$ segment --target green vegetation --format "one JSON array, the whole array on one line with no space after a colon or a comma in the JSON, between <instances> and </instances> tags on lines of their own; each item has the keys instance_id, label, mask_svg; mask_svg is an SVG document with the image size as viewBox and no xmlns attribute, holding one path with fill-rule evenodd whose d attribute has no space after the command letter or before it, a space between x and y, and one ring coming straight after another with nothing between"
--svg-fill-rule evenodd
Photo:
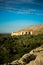
<instances>
[{"instance_id":1,"label":"green vegetation","mask_svg":"<svg viewBox=\"0 0 43 65\"><path fill-rule=\"evenodd\" d=\"M14 60L18 59L24 54L29 52L33 49L41 45L43 45L43 35L29 35L15 36L11 37L10 35L6 36L0 35L0 64L2 64L7 63L5 64L9 63Z\"/></svg>"}]
</instances>

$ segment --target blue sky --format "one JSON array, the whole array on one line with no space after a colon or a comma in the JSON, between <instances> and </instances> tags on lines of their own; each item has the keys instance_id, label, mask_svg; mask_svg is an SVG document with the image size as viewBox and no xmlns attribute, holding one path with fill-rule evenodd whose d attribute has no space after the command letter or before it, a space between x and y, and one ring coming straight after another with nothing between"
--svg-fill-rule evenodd
<instances>
[{"instance_id":1,"label":"blue sky","mask_svg":"<svg viewBox=\"0 0 43 65\"><path fill-rule=\"evenodd\" d=\"M43 24L43 0L0 0L0 33L11 33L13 31L14 32L22 28L29 27L27 26L39 24Z\"/></svg>"}]
</instances>

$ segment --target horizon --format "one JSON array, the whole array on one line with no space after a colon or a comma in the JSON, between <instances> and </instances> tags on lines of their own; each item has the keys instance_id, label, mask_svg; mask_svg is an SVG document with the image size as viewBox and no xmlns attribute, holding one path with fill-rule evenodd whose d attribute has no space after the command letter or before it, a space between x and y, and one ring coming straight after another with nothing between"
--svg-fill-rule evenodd
<instances>
[{"instance_id":1,"label":"horizon","mask_svg":"<svg viewBox=\"0 0 43 65\"><path fill-rule=\"evenodd\" d=\"M28 28L28 27L32 26L43 25L43 24L37 24L33 25L30 25L26 27L19 29L16 31L8 32L4 32L0 33L1 34L11 34L12 32L16 32L22 29Z\"/></svg>"},{"instance_id":2,"label":"horizon","mask_svg":"<svg viewBox=\"0 0 43 65\"><path fill-rule=\"evenodd\" d=\"M8 33L15 32L23 28L25 28L32 25L36 25L43 24L43 0L5 0L7 1L3 0L0 0L0 33Z\"/></svg>"}]
</instances>

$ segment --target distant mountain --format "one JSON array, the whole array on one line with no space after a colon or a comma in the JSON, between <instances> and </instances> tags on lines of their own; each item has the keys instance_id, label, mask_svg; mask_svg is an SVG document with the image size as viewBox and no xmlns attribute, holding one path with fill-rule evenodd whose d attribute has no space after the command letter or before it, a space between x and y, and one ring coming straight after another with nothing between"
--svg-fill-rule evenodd
<instances>
[{"instance_id":1,"label":"distant mountain","mask_svg":"<svg viewBox=\"0 0 43 65\"><path fill-rule=\"evenodd\" d=\"M28 31L32 31L34 35L35 34L43 34L43 24L39 24L41 25L33 25L26 28L24 28L16 32Z\"/></svg>"}]
</instances>

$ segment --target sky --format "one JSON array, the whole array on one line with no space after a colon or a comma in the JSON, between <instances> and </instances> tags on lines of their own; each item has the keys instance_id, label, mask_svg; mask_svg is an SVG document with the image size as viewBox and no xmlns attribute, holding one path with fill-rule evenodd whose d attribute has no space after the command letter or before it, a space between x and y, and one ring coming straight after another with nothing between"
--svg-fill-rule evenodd
<instances>
[{"instance_id":1,"label":"sky","mask_svg":"<svg viewBox=\"0 0 43 65\"><path fill-rule=\"evenodd\" d=\"M15 32L20 29L27 27L31 25L34 25L43 24L43 0L0 0L0 33L8 33Z\"/></svg>"}]
</instances>

